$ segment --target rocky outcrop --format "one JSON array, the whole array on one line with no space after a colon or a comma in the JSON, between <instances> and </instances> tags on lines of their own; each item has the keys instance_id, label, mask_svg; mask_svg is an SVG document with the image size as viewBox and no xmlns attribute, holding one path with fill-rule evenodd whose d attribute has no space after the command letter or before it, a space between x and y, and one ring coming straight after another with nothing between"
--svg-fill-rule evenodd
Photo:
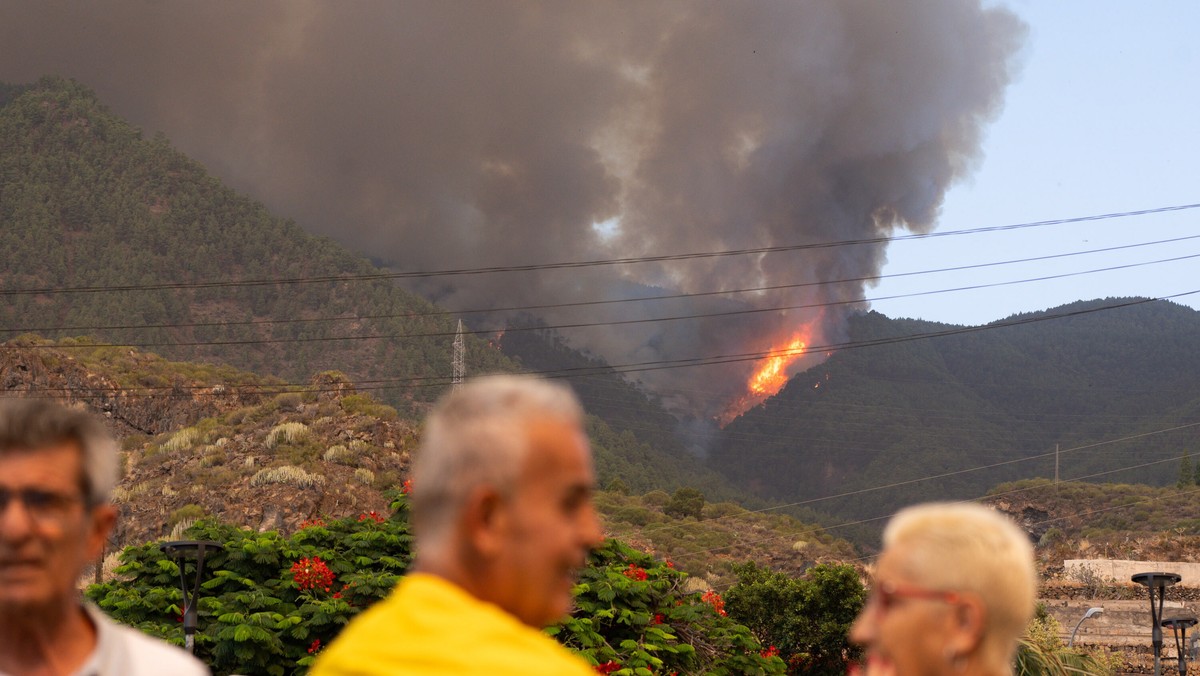
<instances>
[{"instance_id":1,"label":"rocky outcrop","mask_svg":"<svg viewBox=\"0 0 1200 676\"><path fill-rule=\"evenodd\" d=\"M6 396L48 397L68 404L86 406L108 420L115 435L121 438L133 434L154 435L193 424L198 420L236 408L261 402L264 398L261 388L242 387L230 389L221 383L197 382L178 377L165 384L130 385L119 380L112 374L105 374L85 366L71 354L71 348L58 348L32 341L14 341L0 346L0 388ZM130 350L129 358L136 360L139 354Z\"/></svg>"}]
</instances>

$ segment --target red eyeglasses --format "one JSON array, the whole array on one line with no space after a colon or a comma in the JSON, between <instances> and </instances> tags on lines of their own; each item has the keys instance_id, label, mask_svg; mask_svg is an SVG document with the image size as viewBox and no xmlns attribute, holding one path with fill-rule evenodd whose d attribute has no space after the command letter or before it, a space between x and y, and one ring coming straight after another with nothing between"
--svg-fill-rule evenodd
<instances>
[{"instance_id":1,"label":"red eyeglasses","mask_svg":"<svg viewBox=\"0 0 1200 676\"><path fill-rule=\"evenodd\" d=\"M880 583L876 582L872 589L868 605L873 604L881 612L886 612L892 609L898 600L912 599L935 600L947 603L956 603L962 598L958 592L942 590L925 589L917 587L907 587L885 582Z\"/></svg>"}]
</instances>

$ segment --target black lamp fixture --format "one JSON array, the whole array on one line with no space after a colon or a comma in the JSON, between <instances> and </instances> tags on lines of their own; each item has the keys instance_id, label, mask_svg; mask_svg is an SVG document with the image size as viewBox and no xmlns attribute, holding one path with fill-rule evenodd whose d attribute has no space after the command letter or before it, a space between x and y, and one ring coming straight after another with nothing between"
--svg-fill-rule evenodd
<instances>
[{"instance_id":1,"label":"black lamp fixture","mask_svg":"<svg viewBox=\"0 0 1200 676\"><path fill-rule=\"evenodd\" d=\"M1181 576L1175 573L1157 572L1136 573L1130 578L1133 582L1147 586L1150 598L1152 626L1152 642L1154 654L1154 676L1161 676L1160 656L1162 645L1162 633L1161 629L1163 604L1165 595L1165 588L1181 582Z\"/></svg>"},{"instance_id":2,"label":"black lamp fixture","mask_svg":"<svg viewBox=\"0 0 1200 676\"><path fill-rule=\"evenodd\" d=\"M1161 620L1161 625L1172 629L1174 636L1177 649L1178 661L1178 668L1180 676L1186 676L1187 670L1186 664L1187 660L1187 642L1186 637L1187 629L1197 624L1198 619L1194 616L1180 616Z\"/></svg>"},{"instance_id":3,"label":"black lamp fixture","mask_svg":"<svg viewBox=\"0 0 1200 676\"><path fill-rule=\"evenodd\" d=\"M180 576L180 585L183 595L184 604L183 613L183 625L185 637L185 648L190 652L195 653L194 637L198 624L198 614L196 603L205 568L205 559L209 554L224 550L223 545L214 541L179 540L165 542L159 546L162 551L177 562ZM190 561L195 561L194 577L189 583L185 564Z\"/></svg>"}]
</instances>

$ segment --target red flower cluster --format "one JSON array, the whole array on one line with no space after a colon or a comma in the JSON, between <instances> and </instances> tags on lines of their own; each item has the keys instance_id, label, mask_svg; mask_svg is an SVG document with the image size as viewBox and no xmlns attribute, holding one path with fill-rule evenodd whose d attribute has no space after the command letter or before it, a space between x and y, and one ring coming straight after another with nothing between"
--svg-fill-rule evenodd
<instances>
[{"instance_id":1,"label":"red flower cluster","mask_svg":"<svg viewBox=\"0 0 1200 676\"><path fill-rule=\"evenodd\" d=\"M386 519L375 511L370 511L372 512L360 514L358 521L361 522L369 519L374 521L376 523L383 523Z\"/></svg>"},{"instance_id":2,"label":"red flower cluster","mask_svg":"<svg viewBox=\"0 0 1200 676\"><path fill-rule=\"evenodd\" d=\"M319 638L315 638L308 649L308 653L312 654L320 650L321 642Z\"/></svg>"},{"instance_id":3,"label":"red flower cluster","mask_svg":"<svg viewBox=\"0 0 1200 676\"><path fill-rule=\"evenodd\" d=\"M295 583L300 590L320 589L329 592L334 580L334 573L328 568L327 564L318 557L309 558L305 557L294 563L290 569Z\"/></svg>"},{"instance_id":4,"label":"red flower cluster","mask_svg":"<svg viewBox=\"0 0 1200 676\"><path fill-rule=\"evenodd\" d=\"M401 492L402 494L407 495L411 493L412 489L412 479L407 479L402 483Z\"/></svg>"},{"instance_id":5,"label":"red flower cluster","mask_svg":"<svg viewBox=\"0 0 1200 676\"><path fill-rule=\"evenodd\" d=\"M779 655L779 649L774 645L770 645L767 649L760 652L760 655L764 658L770 659Z\"/></svg>"},{"instance_id":6,"label":"red flower cluster","mask_svg":"<svg viewBox=\"0 0 1200 676\"><path fill-rule=\"evenodd\" d=\"M627 577L633 580L640 580L642 581L647 580L648 576L645 570L631 563L626 570L622 573Z\"/></svg>"},{"instance_id":7,"label":"red flower cluster","mask_svg":"<svg viewBox=\"0 0 1200 676\"><path fill-rule=\"evenodd\" d=\"M600 674L609 674L621 668L619 663L611 660L602 664L596 665L595 670Z\"/></svg>"},{"instance_id":8,"label":"red flower cluster","mask_svg":"<svg viewBox=\"0 0 1200 676\"><path fill-rule=\"evenodd\" d=\"M709 590L702 595L702 601L710 604L717 613L722 616L728 615L724 609L724 602L720 595L715 592L716 591Z\"/></svg>"},{"instance_id":9,"label":"red flower cluster","mask_svg":"<svg viewBox=\"0 0 1200 676\"><path fill-rule=\"evenodd\" d=\"M653 618L653 624L658 625L663 624L664 620L664 615L660 613L656 613Z\"/></svg>"},{"instance_id":10,"label":"red flower cluster","mask_svg":"<svg viewBox=\"0 0 1200 676\"><path fill-rule=\"evenodd\" d=\"M326 526L326 522L322 518L318 517L319 518L304 521L300 525L300 530L302 530L311 527L322 527Z\"/></svg>"}]
</instances>

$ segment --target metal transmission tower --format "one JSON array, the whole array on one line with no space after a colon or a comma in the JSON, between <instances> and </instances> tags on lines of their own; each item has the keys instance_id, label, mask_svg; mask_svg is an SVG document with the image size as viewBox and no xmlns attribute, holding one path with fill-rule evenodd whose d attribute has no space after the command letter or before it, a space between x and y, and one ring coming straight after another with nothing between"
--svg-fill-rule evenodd
<instances>
[{"instance_id":1,"label":"metal transmission tower","mask_svg":"<svg viewBox=\"0 0 1200 676\"><path fill-rule=\"evenodd\" d=\"M465 351L463 333L463 324L460 318L458 321L456 335L453 344L452 367L452 383L455 390L463 383L465 376Z\"/></svg>"}]
</instances>

